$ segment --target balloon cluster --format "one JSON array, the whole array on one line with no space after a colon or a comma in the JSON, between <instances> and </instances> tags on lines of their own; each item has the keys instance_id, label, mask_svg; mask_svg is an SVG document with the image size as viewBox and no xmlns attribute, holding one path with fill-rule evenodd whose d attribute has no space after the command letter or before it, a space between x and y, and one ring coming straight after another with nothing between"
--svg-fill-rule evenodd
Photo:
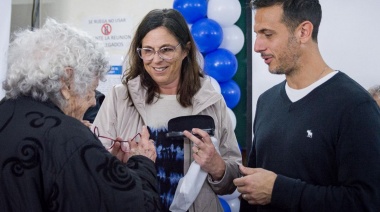
<instances>
[{"instance_id":1,"label":"balloon cluster","mask_svg":"<svg viewBox=\"0 0 380 212\"><path fill-rule=\"evenodd\" d=\"M232 78L236 74L238 67L238 63L235 55L240 52L244 45L244 35L241 29L234 23L239 19L241 12L241 6L239 0L174 0L173 4L173 8L177 10L182 14L189 25L191 32L197 46L203 57L203 68L205 72L212 80L213 86L218 90L219 89L225 100L235 129L236 125L236 117L232 110L239 103L241 92L239 86Z\"/></svg>"},{"instance_id":2,"label":"balloon cluster","mask_svg":"<svg viewBox=\"0 0 380 212\"><path fill-rule=\"evenodd\" d=\"M184 17L189 25L191 33L199 50L202 54L203 69L210 79L212 84L215 89L222 94L227 105L228 109L228 113L231 118L234 130L236 126L236 116L232 110L239 102L241 93L238 84L231 78L236 74L238 67L238 63L235 55L240 52L244 44L244 35L241 29L235 25L241 14L241 6L239 0L174 0L173 8L179 11ZM238 198L239 193L230 195L219 196L222 205L225 211L239 211L240 201Z\"/></svg>"}]
</instances>

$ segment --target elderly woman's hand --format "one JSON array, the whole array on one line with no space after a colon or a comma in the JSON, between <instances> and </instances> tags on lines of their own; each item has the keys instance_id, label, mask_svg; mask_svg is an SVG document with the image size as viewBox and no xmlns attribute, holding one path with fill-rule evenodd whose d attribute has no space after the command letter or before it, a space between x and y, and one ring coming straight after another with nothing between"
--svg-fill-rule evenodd
<instances>
[{"instance_id":1,"label":"elderly woman's hand","mask_svg":"<svg viewBox=\"0 0 380 212\"><path fill-rule=\"evenodd\" d=\"M122 144L121 142L115 142L114 145L110 151L110 152L120 160L125 163L127 162L129 158L135 155L141 155L147 157L153 161L154 163L156 159L156 151L153 140L149 139L150 134L146 126L143 126L141 133L141 138L137 143L135 139L131 139L126 143ZM120 137L116 138L117 141L122 141ZM121 145L126 145L123 147L124 151L121 149Z\"/></svg>"},{"instance_id":2,"label":"elderly woman's hand","mask_svg":"<svg viewBox=\"0 0 380 212\"><path fill-rule=\"evenodd\" d=\"M192 146L194 160L200 165L202 169L211 175L212 179L216 181L221 179L224 175L225 169L226 169L224 160L222 158L216 150L214 146L208 133L198 128L193 128L192 133L188 131L184 130L184 135L191 140L194 144L193 148ZM200 139L196 136L193 134L197 134L200 138Z\"/></svg>"},{"instance_id":3,"label":"elderly woman's hand","mask_svg":"<svg viewBox=\"0 0 380 212\"><path fill-rule=\"evenodd\" d=\"M136 140L132 140L129 142L130 146L130 152L125 154L129 154L129 157L136 155L141 155L147 157L153 161L154 163L156 159L156 149L154 143L155 142L151 139L149 139L150 134L146 126L143 126L141 134L141 138L139 142L134 141Z\"/></svg>"}]
</instances>

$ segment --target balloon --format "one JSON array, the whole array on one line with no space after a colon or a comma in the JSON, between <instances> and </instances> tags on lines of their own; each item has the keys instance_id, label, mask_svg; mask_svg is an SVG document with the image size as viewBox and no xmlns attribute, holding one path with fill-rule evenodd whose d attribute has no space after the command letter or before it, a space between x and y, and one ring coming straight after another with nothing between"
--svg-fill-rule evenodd
<instances>
[{"instance_id":1,"label":"balloon","mask_svg":"<svg viewBox=\"0 0 380 212\"><path fill-rule=\"evenodd\" d=\"M221 204L224 212L231 212L230 206L229 205L227 201L223 199L219 198Z\"/></svg>"},{"instance_id":2,"label":"balloon","mask_svg":"<svg viewBox=\"0 0 380 212\"><path fill-rule=\"evenodd\" d=\"M207 53L213 51L219 47L223 39L223 32L221 26L215 21L207 18L203 18L194 23L191 28L191 33L194 39L197 46L202 53Z\"/></svg>"},{"instance_id":3,"label":"balloon","mask_svg":"<svg viewBox=\"0 0 380 212\"><path fill-rule=\"evenodd\" d=\"M231 51L234 54L238 54L243 47L244 43L244 35L242 31L238 26L234 25L231 26L225 27L222 28L223 32L223 39L221 45L220 44L219 48L224 48Z\"/></svg>"},{"instance_id":4,"label":"balloon","mask_svg":"<svg viewBox=\"0 0 380 212\"><path fill-rule=\"evenodd\" d=\"M209 0L208 2L207 17L214 20L219 23L222 27L230 26L234 24L239 18L241 14L241 6L239 1L237 0Z\"/></svg>"},{"instance_id":5,"label":"balloon","mask_svg":"<svg viewBox=\"0 0 380 212\"><path fill-rule=\"evenodd\" d=\"M240 194L237 189L231 194L227 195L219 195L219 197L227 201L237 198L241 195Z\"/></svg>"},{"instance_id":6,"label":"balloon","mask_svg":"<svg viewBox=\"0 0 380 212\"><path fill-rule=\"evenodd\" d=\"M229 80L236 74L238 66L237 64L238 64L237 60L234 54L230 51L225 49L220 48L216 50L205 55L204 67L204 71L209 75L216 79L219 82L224 82Z\"/></svg>"},{"instance_id":7,"label":"balloon","mask_svg":"<svg viewBox=\"0 0 380 212\"><path fill-rule=\"evenodd\" d=\"M227 202L229 205L231 212L239 212L240 208L240 202L239 198L235 198L235 199L228 200Z\"/></svg>"},{"instance_id":8,"label":"balloon","mask_svg":"<svg viewBox=\"0 0 380 212\"><path fill-rule=\"evenodd\" d=\"M206 75L206 77L210 79L211 83L215 90L219 93L221 93L221 89L219 84L213 77Z\"/></svg>"},{"instance_id":9,"label":"balloon","mask_svg":"<svg viewBox=\"0 0 380 212\"><path fill-rule=\"evenodd\" d=\"M207 13L207 0L174 0L173 4L173 8L179 11L184 17L187 23L193 23L202 18L206 17Z\"/></svg>"},{"instance_id":10,"label":"balloon","mask_svg":"<svg viewBox=\"0 0 380 212\"><path fill-rule=\"evenodd\" d=\"M232 109L237 105L240 99L241 92L239 87L235 81L231 80L228 80L230 81L220 83L222 94L225 100L228 107Z\"/></svg>"},{"instance_id":11,"label":"balloon","mask_svg":"<svg viewBox=\"0 0 380 212\"><path fill-rule=\"evenodd\" d=\"M236 124L237 120L235 115L233 111L229 108L227 108L229 116L230 116L234 131L236 127Z\"/></svg>"}]
</instances>

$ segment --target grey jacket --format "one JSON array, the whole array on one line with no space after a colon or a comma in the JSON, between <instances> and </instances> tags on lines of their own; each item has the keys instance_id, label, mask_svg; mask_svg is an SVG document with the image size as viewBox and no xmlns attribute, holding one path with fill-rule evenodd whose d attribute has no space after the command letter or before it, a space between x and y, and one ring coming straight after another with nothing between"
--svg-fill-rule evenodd
<instances>
[{"instance_id":1,"label":"grey jacket","mask_svg":"<svg viewBox=\"0 0 380 212\"><path fill-rule=\"evenodd\" d=\"M227 112L227 107L222 95L216 92L208 78L201 78L202 88L195 94L193 101L193 115L209 115L215 120L215 138L218 140L220 153L226 164L226 169L225 174L221 181L213 182L211 177L207 178L197 198L189 210L190 212L207 211L223 211L217 195L232 194L236 188L232 181L239 176L239 172L238 165L242 159L241 154L230 118ZM145 104L146 90L141 86L139 77L129 81L128 86L119 84L113 87L109 94L108 93L95 119L93 126L97 126L104 136L108 136L114 138L118 137L125 138L130 138L138 132L140 132L142 127L145 123L146 117ZM184 149L185 155L184 162L185 174L194 158L190 158L191 144L185 141ZM127 98L127 89L131 93L131 99ZM131 108L131 100L135 104Z\"/></svg>"}]
</instances>

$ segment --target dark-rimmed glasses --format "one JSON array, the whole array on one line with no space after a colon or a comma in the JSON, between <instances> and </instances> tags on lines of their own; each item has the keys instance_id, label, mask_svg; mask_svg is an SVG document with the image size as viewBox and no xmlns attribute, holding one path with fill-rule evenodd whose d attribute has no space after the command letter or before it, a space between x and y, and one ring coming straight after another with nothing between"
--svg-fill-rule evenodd
<instances>
[{"instance_id":1,"label":"dark-rimmed glasses","mask_svg":"<svg viewBox=\"0 0 380 212\"><path fill-rule=\"evenodd\" d=\"M99 141L100 139L107 150L108 150L112 149L115 143L118 142L121 144L121 150L124 152L129 152L130 148L129 141L122 141L110 138L105 136L101 136L99 133L99 131L98 127L95 126L94 128L94 132L95 136L99 138ZM130 140L132 141L139 142L142 134L138 133ZM104 142L105 141L107 142Z\"/></svg>"},{"instance_id":2,"label":"dark-rimmed glasses","mask_svg":"<svg viewBox=\"0 0 380 212\"><path fill-rule=\"evenodd\" d=\"M169 60L173 59L175 55L175 51L178 46L180 46L180 42L177 46L165 46L156 51L152 48L138 48L136 49L138 53L139 57L145 61L149 61L153 60L156 53L157 53L160 58L164 60Z\"/></svg>"}]
</instances>

